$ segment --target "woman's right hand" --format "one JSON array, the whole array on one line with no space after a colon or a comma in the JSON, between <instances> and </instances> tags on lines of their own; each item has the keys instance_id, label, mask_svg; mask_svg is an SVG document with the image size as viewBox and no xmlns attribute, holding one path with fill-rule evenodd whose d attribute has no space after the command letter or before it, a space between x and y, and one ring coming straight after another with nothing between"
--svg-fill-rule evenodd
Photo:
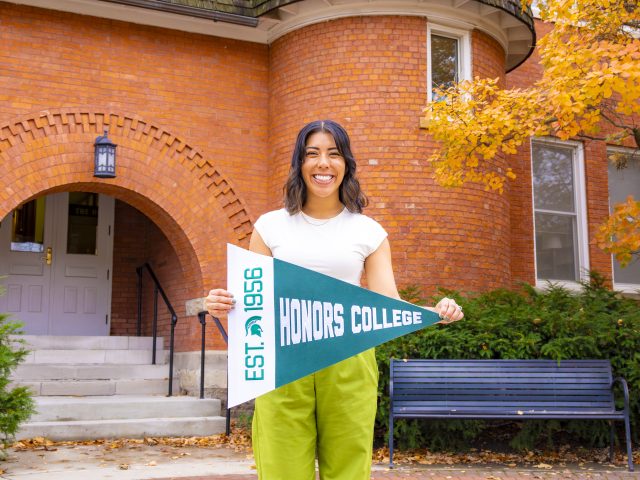
<instances>
[{"instance_id":1,"label":"woman's right hand","mask_svg":"<svg viewBox=\"0 0 640 480\"><path fill-rule=\"evenodd\" d=\"M210 314L215 317L219 317L227 315L230 310L234 307L235 301L231 293L223 289L211 289L204 303L205 307Z\"/></svg>"}]
</instances>

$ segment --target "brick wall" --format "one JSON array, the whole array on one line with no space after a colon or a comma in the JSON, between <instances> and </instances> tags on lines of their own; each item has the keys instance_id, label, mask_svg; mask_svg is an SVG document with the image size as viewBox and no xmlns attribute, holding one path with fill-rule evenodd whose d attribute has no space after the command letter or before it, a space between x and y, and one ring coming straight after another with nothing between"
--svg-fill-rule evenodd
<instances>
[{"instance_id":1,"label":"brick wall","mask_svg":"<svg viewBox=\"0 0 640 480\"><path fill-rule=\"evenodd\" d=\"M123 202L116 201L115 208L114 243L111 335L137 335L137 281L136 268L148 262L177 313L178 321L175 330L177 345L183 345L188 339L191 349L199 349L201 332L199 322L185 314L184 306L186 301L190 299L192 294L185 279L185 274L176 253L171 244L159 227L138 210ZM153 300L153 283L147 271L143 273L142 336L152 336ZM165 348L169 346L171 316L159 295L158 302L158 336L164 337ZM224 349L226 345L211 323L207 329L207 348Z\"/></svg>"},{"instance_id":2,"label":"brick wall","mask_svg":"<svg viewBox=\"0 0 640 480\"><path fill-rule=\"evenodd\" d=\"M274 209L281 205L282 192L297 131L309 120L332 118L343 124L350 134L362 184L371 201L366 213L380 221L389 232L397 281L400 286L417 283L430 293L438 286L480 291L509 283L509 210L506 198L471 185L453 191L435 186L427 159L435 147L424 130L419 129L419 117L426 98L426 20L416 17L374 16L346 18L309 26L284 36L272 44L270 56L271 84L270 118L271 202ZM499 76L504 74L504 53L498 44L480 32L473 32L473 63L484 75ZM492 63L481 68L478 63L485 60Z\"/></svg>"},{"instance_id":3,"label":"brick wall","mask_svg":"<svg viewBox=\"0 0 640 480\"><path fill-rule=\"evenodd\" d=\"M148 237L148 231L151 221L136 209L121 201L115 201L114 231L111 321L111 335L137 335L137 283L136 268L144 263L147 259Z\"/></svg>"},{"instance_id":4,"label":"brick wall","mask_svg":"<svg viewBox=\"0 0 640 480\"><path fill-rule=\"evenodd\" d=\"M213 285L224 284L226 243L247 244L252 219L266 209L268 172L266 163L268 106L268 46L186 33L0 2L1 31L0 120L0 160L3 170L0 182L0 218L26 199L49 192L82 189L108 194L140 210L159 229L168 241L185 276L183 284L175 286L178 298L198 298ZM118 144L118 177L113 180L96 180L92 175L93 140L108 125L110 138ZM180 338L179 350L191 350L199 347L199 337L193 332ZM184 321L199 327L195 317ZM124 319L114 319L114 327Z\"/></svg>"}]
</instances>

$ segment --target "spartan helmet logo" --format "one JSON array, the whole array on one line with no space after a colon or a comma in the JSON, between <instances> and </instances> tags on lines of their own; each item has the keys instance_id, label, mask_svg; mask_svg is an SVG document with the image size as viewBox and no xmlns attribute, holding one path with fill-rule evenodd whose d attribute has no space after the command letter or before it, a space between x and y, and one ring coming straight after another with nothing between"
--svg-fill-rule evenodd
<instances>
[{"instance_id":1,"label":"spartan helmet logo","mask_svg":"<svg viewBox=\"0 0 640 480\"><path fill-rule=\"evenodd\" d=\"M252 316L246 321L245 326L246 335L254 335L260 337L262 336L262 329L259 323L262 317L256 316Z\"/></svg>"}]
</instances>

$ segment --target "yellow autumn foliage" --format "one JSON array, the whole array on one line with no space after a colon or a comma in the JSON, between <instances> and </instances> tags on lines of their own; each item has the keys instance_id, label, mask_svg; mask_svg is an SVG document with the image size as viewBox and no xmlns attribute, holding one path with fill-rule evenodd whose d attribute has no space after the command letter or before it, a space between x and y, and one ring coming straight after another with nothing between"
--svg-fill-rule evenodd
<instances>
[{"instance_id":1,"label":"yellow autumn foliage","mask_svg":"<svg viewBox=\"0 0 640 480\"><path fill-rule=\"evenodd\" d=\"M615 255L623 268L632 260L633 256L640 253L640 201L635 201L632 196L628 196L626 202L616 205L607 222L599 228L596 238L599 247L604 249Z\"/></svg>"},{"instance_id":2,"label":"yellow autumn foliage","mask_svg":"<svg viewBox=\"0 0 640 480\"><path fill-rule=\"evenodd\" d=\"M532 137L552 135L561 139L582 138L601 140L611 144L640 146L640 128L637 121L640 114L640 3L627 0L542 0L538 2L541 20L553 23L553 29L538 42L537 47L543 69L542 77L529 88L502 89L498 79L476 79L457 84L436 94L445 100L430 102L424 110L425 123L431 135L442 147L430 157L438 183L447 186L459 186L467 182L479 182L488 189L502 192L506 181L515 177L511 169L505 171L495 159L513 153ZM615 229L626 227L624 222L617 221L602 227L610 242L600 241L602 246L627 262L634 243L626 242L625 254L615 246L626 238ZM640 210L634 210L627 206L625 213L640 221ZM532 0L524 0L523 4L528 5ZM636 230L636 242L640 233Z\"/></svg>"}]
</instances>

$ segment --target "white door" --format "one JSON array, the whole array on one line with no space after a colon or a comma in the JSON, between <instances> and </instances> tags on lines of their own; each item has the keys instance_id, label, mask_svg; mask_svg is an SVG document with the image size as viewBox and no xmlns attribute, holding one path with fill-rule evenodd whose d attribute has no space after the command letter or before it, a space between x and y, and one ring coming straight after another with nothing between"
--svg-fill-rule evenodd
<instances>
[{"instance_id":1,"label":"white door","mask_svg":"<svg viewBox=\"0 0 640 480\"><path fill-rule=\"evenodd\" d=\"M0 226L0 276L7 275L0 282L5 286L6 294L0 297L0 311L7 311L25 323L25 333L30 334L73 335L108 335L110 320L114 198L87 192L66 192L40 198L24 204L5 218Z\"/></svg>"},{"instance_id":2,"label":"white door","mask_svg":"<svg viewBox=\"0 0 640 480\"><path fill-rule=\"evenodd\" d=\"M4 289L4 294L0 293L0 312L6 312L25 323L27 334L47 334L49 330L49 289L51 282L51 269L46 264L45 258L47 249L45 242L49 244L52 237L53 217L50 213L51 205L48 198L42 197L22 205L4 218L0 224L0 289Z\"/></svg>"}]
</instances>

